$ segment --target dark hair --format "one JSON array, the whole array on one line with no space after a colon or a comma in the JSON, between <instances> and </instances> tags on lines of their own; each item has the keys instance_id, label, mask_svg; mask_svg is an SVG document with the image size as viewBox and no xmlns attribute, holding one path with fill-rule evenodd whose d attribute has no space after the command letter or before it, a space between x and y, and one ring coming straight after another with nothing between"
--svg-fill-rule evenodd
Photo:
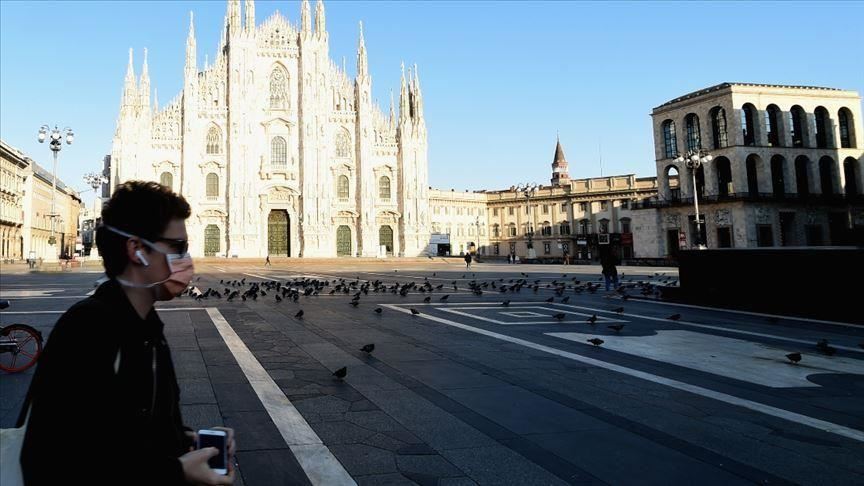
<instances>
[{"instance_id":1,"label":"dark hair","mask_svg":"<svg viewBox=\"0 0 864 486\"><path fill-rule=\"evenodd\" d=\"M153 241L161 236L172 219L187 219L191 213L190 206L182 196L175 193L169 188L155 182L137 181L128 181L117 187L110 199L102 209L102 224L107 225L148 240ZM100 226L96 233L96 244L102 258L106 274L110 279L122 273L128 263L126 248L127 237L118 234Z\"/></svg>"}]
</instances>

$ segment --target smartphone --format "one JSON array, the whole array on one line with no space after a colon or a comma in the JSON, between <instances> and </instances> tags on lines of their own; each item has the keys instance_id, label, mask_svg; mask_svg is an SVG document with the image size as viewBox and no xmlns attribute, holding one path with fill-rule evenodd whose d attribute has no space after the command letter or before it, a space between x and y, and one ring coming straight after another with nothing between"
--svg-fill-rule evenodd
<instances>
[{"instance_id":1,"label":"smartphone","mask_svg":"<svg viewBox=\"0 0 864 486\"><path fill-rule=\"evenodd\" d=\"M227 435L225 431L217 430L211 430L203 429L198 431L198 438L197 449L210 447L214 447L218 449L219 453L208 460L208 465L218 474L227 475Z\"/></svg>"}]
</instances>

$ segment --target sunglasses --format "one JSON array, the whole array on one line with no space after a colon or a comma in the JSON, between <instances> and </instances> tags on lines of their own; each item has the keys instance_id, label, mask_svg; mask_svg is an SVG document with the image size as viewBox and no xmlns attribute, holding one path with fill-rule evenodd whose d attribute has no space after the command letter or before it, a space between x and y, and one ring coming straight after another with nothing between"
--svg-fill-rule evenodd
<instances>
[{"instance_id":1,"label":"sunglasses","mask_svg":"<svg viewBox=\"0 0 864 486\"><path fill-rule=\"evenodd\" d=\"M184 254L188 253L189 243L187 239L175 239L159 237L160 238L155 238L155 241L162 242L166 244L177 254Z\"/></svg>"}]
</instances>

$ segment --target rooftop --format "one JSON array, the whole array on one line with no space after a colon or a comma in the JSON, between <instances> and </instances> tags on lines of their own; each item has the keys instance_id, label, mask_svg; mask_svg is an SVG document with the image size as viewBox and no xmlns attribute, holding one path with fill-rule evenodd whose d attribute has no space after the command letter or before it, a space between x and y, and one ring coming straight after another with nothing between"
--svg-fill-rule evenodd
<instances>
[{"instance_id":1,"label":"rooftop","mask_svg":"<svg viewBox=\"0 0 864 486\"><path fill-rule=\"evenodd\" d=\"M814 86L792 85L781 85L771 84L751 83L725 82L710 87L701 89L676 98L658 106L655 110L666 106L674 104L720 90L737 86L772 88L801 89L808 90L833 91L845 91L837 88Z\"/></svg>"}]
</instances>

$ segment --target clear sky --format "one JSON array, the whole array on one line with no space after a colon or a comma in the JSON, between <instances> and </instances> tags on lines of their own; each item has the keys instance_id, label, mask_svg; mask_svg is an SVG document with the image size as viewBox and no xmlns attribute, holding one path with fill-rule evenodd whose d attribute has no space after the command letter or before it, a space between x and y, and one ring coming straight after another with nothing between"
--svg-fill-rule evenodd
<instances>
[{"instance_id":1,"label":"clear sky","mask_svg":"<svg viewBox=\"0 0 864 486\"><path fill-rule=\"evenodd\" d=\"M430 183L433 187L462 189L503 188L524 181L549 183L556 133L560 134L573 178L599 176L601 151L604 174L654 175L650 109L677 96L725 81L831 86L864 92L861 27L864 23L864 2L638 2L366 2L330 1L325 3L332 58L339 62L346 56L349 74L355 71L358 21L363 21L375 96L386 111L391 88L398 92L400 61L419 65L429 134ZM136 74L140 75L143 48L148 47L151 82L163 106L181 90L189 10L195 11L199 68L207 55L215 56L226 1L0 1L0 6L0 136L51 170L50 150L35 141L41 124L70 125L78 135L74 144L61 152L59 176L72 186L83 190L82 173L100 169L102 157L110 151L119 105L129 46L135 49ZM278 8L293 24L299 23L300 1L257 1L256 16L259 24Z\"/></svg>"}]
</instances>

